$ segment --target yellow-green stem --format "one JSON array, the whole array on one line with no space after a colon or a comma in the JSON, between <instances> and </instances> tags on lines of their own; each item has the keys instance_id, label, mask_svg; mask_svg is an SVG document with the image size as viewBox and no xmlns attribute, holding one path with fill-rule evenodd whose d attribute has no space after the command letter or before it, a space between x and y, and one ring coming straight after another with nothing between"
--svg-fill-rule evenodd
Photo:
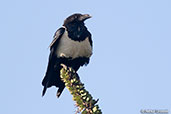
<instances>
[{"instance_id":1,"label":"yellow-green stem","mask_svg":"<svg viewBox=\"0 0 171 114\"><path fill-rule=\"evenodd\" d=\"M66 88L69 90L73 97L73 99L76 103L76 105L81 113L84 114L102 114L101 110L100 110L98 105L96 104L98 101L99 100L94 100L90 94L85 88L83 83L81 83L81 82L78 75L73 69L62 64L62 68L63 67L60 72L60 75L62 79L65 84Z\"/></svg>"}]
</instances>

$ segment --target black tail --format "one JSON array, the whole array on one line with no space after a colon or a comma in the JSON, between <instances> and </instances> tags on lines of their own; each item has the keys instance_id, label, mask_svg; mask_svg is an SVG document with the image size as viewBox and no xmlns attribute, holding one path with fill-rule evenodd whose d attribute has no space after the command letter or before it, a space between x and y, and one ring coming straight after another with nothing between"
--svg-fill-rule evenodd
<instances>
[{"instance_id":1,"label":"black tail","mask_svg":"<svg viewBox=\"0 0 171 114\"><path fill-rule=\"evenodd\" d=\"M44 96L48 87L51 87L52 85L51 77L52 77L51 73L49 72L52 72L47 70L47 72L42 82L42 84L44 87L42 92L42 96Z\"/></svg>"},{"instance_id":2,"label":"black tail","mask_svg":"<svg viewBox=\"0 0 171 114\"><path fill-rule=\"evenodd\" d=\"M65 87L64 83L60 85L62 86L60 87L59 88L57 92L56 96L59 98L62 92Z\"/></svg>"},{"instance_id":3,"label":"black tail","mask_svg":"<svg viewBox=\"0 0 171 114\"><path fill-rule=\"evenodd\" d=\"M55 68L54 65L49 63L46 74L42 82L42 84L44 87L42 92L42 96L44 96L46 92L47 88L52 87L50 86L54 86L59 87L57 94L57 98L58 97L60 96L62 92L65 87L65 85L63 81L61 81L60 74L60 72L61 66L57 65L56 66Z\"/></svg>"},{"instance_id":4,"label":"black tail","mask_svg":"<svg viewBox=\"0 0 171 114\"><path fill-rule=\"evenodd\" d=\"M47 82L43 89L42 94L42 98L45 94L47 89L48 83L49 82Z\"/></svg>"}]
</instances>

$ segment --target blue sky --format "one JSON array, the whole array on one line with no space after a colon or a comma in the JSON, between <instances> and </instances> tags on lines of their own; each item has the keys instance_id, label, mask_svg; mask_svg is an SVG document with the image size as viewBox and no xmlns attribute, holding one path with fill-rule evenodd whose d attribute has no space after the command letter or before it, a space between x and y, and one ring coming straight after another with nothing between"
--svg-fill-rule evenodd
<instances>
[{"instance_id":1,"label":"blue sky","mask_svg":"<svg viewBox=\"0 0 171 114\"><path fill-rule=\"evenodd\" d=\"M0 1L0 50L1 54L0 59L0 81L1 79L0 88L0 100L1 114L39 114L74 114L75 108L74 103L70 94L66 88L60 98L56 99L56 88L54 87L50 88L42 99L41 95L42 89L41 82L46 70L48 59L49 51L48 47L52 40L52 37L55 31L63 24L63 20L68 16L77 12L83 13L88 13L94 17L86 21L86 25L92 34L94 43L93 54L89 65L80 69L79 74L82 81L85 85L87 90L92 94L95 99L100 98L98 103L104 114L140 114L140 109L166 109L170 110L171 106L171 49L171 0L104 0L106 1L88 0L83 1L79 0L61 1L52 0L48 1L42 0L31 0L27 1L17 0L16 1L8 0L4 1Z\"/></svg>"}]
</instances>

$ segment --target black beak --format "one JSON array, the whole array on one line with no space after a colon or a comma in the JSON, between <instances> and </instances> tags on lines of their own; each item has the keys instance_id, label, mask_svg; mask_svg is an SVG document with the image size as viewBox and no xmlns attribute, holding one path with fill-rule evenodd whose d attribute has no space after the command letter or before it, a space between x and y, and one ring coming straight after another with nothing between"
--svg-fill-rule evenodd
<instances>
[{"instance_id":1,"label":"black beak","mask_svg":"<svg viewBox=\"0 0 171 114\"><path fill-rule=\"evenodd\" d=\"M92 16L89 15L89 14L85 14L80 17L80 21L84 21L92 17Z\"/></svg>"}]
</instances>

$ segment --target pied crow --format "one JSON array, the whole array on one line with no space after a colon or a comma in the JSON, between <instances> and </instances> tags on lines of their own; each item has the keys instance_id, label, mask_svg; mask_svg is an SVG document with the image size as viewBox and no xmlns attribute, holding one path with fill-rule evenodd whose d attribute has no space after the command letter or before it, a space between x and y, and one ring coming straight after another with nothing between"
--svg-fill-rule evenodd
<instances>
[{"instance_id":1,"label":"pied crow","mask_svg":"<svg viewBox=\"0 0 171 114\"><path fill-rule=\"evenodd\" d=\"M85 25L84 21L92 17L88 14L83 14L77 13L70 16L64 20L64 23L62 27L58 29L54 35L54 38L51 44L50 45L50 51L49 60L46 73L44 78L42 82L42 84L44 87L42 94L43 97L45 95L46 89L52 86L56 86L58 89L56 96L57 95L58 98L60 96L65 86L64 82L61 80L60 76L61 64L65 64L66 66L71 67L76 71L81 67L79 66L87 65L89 62L90 57L92 54L92 42L91 33L90 33Z\"/></svg>"}]
</instances>

